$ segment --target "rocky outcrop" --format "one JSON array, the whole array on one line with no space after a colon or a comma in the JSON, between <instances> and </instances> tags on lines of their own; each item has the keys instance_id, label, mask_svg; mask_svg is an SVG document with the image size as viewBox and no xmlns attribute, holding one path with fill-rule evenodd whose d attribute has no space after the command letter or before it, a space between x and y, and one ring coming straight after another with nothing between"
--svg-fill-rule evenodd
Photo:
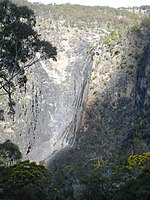
<instances>
[{"instance_id":1,"label":"rocky outcrop","mask_svg":"<svg viewBox=\"0 0 150 200\"><path fill-rule=\"evenodd\" d=\"M6 111L1 118L0 125L0 140L3 141L9 139L18 145L23 155L23 159L28 159L36 161L45 161L55 152L67 146L73 146L76 137L76 133L79 127L82 114L83 107L87 97L88 83L90 79L92 63L93 63L92 56L92 52L87 53L88 51L90 41L86 40L87 36L82 32L79 31L78 33L74 30L67 31L67 28L61 28L53 41L58 50L57 62L49 60L45 62L39 62L27 72L28 81L26 87L26 91L23 89L18 89L14 94L13 98L16 103L14 119L10 119ZM4 95L0 105L2 111L7 109L7 99Z\"/></svg>"}]
</instances>

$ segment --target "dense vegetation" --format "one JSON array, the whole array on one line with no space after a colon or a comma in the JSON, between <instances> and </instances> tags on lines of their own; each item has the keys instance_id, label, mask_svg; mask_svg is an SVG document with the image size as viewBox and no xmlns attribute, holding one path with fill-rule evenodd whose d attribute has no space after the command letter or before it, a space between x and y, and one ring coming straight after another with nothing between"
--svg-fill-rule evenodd
<instances>
[{"instance_id":1,"label":"dense vegetation","mask_svg":"<svg viewBox=\"0 0 150 200\"><path fill-rule=\"evenodd\" d=\"M14 200L28 199L35 200L43 199L48 200L52 200L56 199L60 200L69 199L78 199L85 200L83 199L94 200L98 199L107 200L127 199L144 200L149 200L150 196L150 184L149 180L150 170L149 166L150 160L150 153L144 153L140 155L133 155L129 156L128 160L121 165L111 162L106 162L102 160L98 159L90 160L82 166L64 164L60 163L53 164L50 169L46 169L43 165L37 165L36 163L27 161L19 162L19 160L21 157L19 150L16 145L8 141L0 145L0 161L3 161L4 156L2 152L8 152L7 158L12 158L18 163L8 166L4 166L4 162L1 162L0 169L0 199L3 200L9 199Z\"/></svg>"},{"instance_id":2,"label":"dense vegetation","mask_svg":"<svg viewBox=\"0 0 150 200\"><path fill-rule=\"evenodd\" d=\"M9 140L5 141L4 143L0 144L0 165L2 165L6 166L10 164L13 164L21 159L22 157L21 153L17 145L14 144Z\"/></svg>"},{"instance_id":3,"label":"dense vegetation","mask_svg":"<svg viewBox=\"0 0 150 200\"><path fill-rule=\"evenodd\" d=\"M0 145L0 200L7 200L9 199L14 200L28 199L35 200L41 199L48 200L65 200L69 199L84 200L122 200L132 199L139 200L150 200L150 153L141 148L142 135L141 120L149 118L149 113L137 116L135 123L132 137L129 137L127 141L112 148L113 140L116 135L112 134L111 129L109 135L104 134L108 124L112 130L116 126L110 126L113 121L111 113L107 113L106 105L107 101L100 103L101 97L96 89L96 81L90 88L90 93L96 98L92 109L85 108L88 115L87 126L89 127L86 133L79 134L77 150L73 152L66 162L58 162L51 165L49 170L44 167L33 162L27 161L20 162L21 154L17 146L8 140ZM150 22L148 16L149 7L142 7L141 10L146 10L144 16L141 11L138 15L125 9L115 9L107 7L88 7L68 4L64 5L52 5L45 6L41 4L32 4L25 1L13 0L18 6L7 1L3 1L0 5L0 39L1 43L0 66L0 80L1 88L9 95L10 103L13 103L11 95L20 84L25 84L27 80L25 71L27 67L34 63L35 56L36 52L44 53L44 58L55 58L56 53L56 49L45 41L41 40L39 35L36 30L53 32L60 26L71 27L87 31L92 30L99 34L99 29L106 28L105 33L95 48L102 64L110 65L114 58L117 58L117 67L120 73L124 72L132 79L136 74L136 67L149 41L149 28ZM103 85L108 87L109 81L104 78ZM96 80L98 74L94 73L91 79ZM105 139L109 141L109 148L106 145ZM148 138L149 131L143 135ZM38 21L38 28L35 22L36 17ZM119 129L117 124L116 132L118 133ZM134 153L131 156L131 146ZM103 63L103 60L108 61L108 63ZM31 8L35 10L36 16ZM120 117L122 112L126 112L121 110ZM114 118L115 120L115 113L113 113ZM100 54L102 50L104 53Z\"/></svg>"},{"instance_id":4,"label":"dense vegetation","mask_svg":"<svg viewBox=\"0 0 150 200\"><path fill-rule=\"evenodd\" d=\"M28 6L35 11L36 16L40 16L48 20L49 20L49 24L52 29L53 27L53 22L63 24L63 26L66 26L77 27L81 29L92 28L100 28L109 26L112 24L122 24L130 25L141 18L146 15L148 18L149 12L149 6L141 7L138 15L133 11L137 8L129 9L121 8L117 9L109 7L103 7L97 6L93 7L89 6L83 6L75 4L76 5L68 4L64 4L60 5L54 4L50 4L46 5L38 3L34 3L32 4L24 0L19 1L15 0L11 1L14 2L18 4L19 5L26 5ZM142 13L143 9L145 11L144 16Z\"/></svg>"}]
</instances>

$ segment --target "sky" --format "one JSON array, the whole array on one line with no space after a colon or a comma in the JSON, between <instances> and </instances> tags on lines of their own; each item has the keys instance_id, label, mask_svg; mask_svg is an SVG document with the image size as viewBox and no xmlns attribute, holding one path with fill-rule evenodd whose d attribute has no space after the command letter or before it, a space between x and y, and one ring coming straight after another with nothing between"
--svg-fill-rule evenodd
<instances>
[{"instance_id":1,"label":"sky","mask_svg":"<svg viewBox=\"0 0 150 200\"><path fill-rule=\"evenodd\" d=\"M27 1L34 2L38 2L46 4L54 3L59 4L70 3L75 4L86 5L95 6L93 5L105 6L116 7L114 8L121 7L129 7L145 5L150 5L150 0L29 0Z\"/></svg>"}]
</instances>

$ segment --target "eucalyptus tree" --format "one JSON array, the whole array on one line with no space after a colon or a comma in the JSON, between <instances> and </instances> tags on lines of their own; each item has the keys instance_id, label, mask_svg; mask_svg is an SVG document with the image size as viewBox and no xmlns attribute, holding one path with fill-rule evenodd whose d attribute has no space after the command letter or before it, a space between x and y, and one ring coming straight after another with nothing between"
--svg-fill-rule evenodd
<instances>
[{"instance_id":1,"label":"eucalyptus tree","mask_svg":"<svg viewBox=\"0 0 150 200\"><path fill-rule=\"evenodd\" d=\"M46 59L51 58L55 60L57 54L56 47L53 47L51 43L40 39L40 36L35 29L36 23L36 18L33 11L26 6L18 6L12 3L8 0L1 0L0 3L0 90L3 90L4 94L8 94L9 102L10 112L14 112L13 108L13 104L12 95L15 90L17 85L23 85L27 82L27 78L25 74L26 70L27 69L37 62L42 59ZM37 59L36 54L39 51L39 56Z\"/></svg>"}]
</instances>

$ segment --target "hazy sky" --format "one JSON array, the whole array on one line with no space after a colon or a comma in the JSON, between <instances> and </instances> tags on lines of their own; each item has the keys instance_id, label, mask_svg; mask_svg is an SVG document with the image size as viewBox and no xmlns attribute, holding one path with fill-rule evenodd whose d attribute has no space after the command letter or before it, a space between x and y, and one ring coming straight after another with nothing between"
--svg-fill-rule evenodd
<instances>
[{"instance_id":1,"label":"hazy sky","mask_svg":"<svg viewBox=\"0 0 150 200\"><path fill-rule=\"evenodd\" d=\"M27 1L34 2L38 2L36 1L46 4L54 3L58 4L69 3L69 2L73 4L90 5L92 6L93 5L105 6L116 7L120 7L137 6L146 5L150 5L150 0L29 0Z\"/></svg>"}]
</instances>

